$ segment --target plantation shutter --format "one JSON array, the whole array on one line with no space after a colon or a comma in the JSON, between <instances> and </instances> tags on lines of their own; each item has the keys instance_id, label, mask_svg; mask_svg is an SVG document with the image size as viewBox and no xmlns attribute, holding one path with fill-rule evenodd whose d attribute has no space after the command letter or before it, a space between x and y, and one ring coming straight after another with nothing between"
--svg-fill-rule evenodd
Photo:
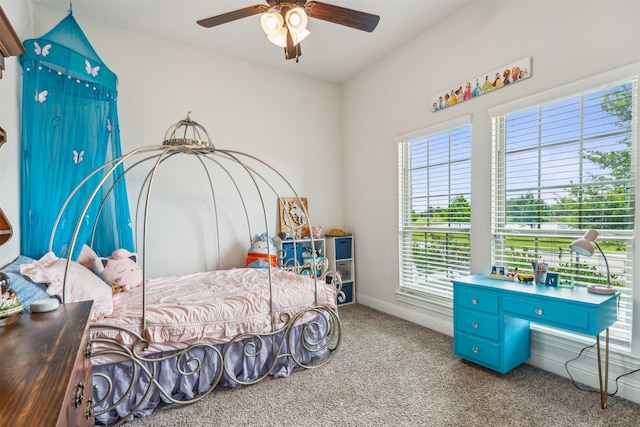
<instances>
[{"instance_id":1,"label":"plantation shutter","mask_svg":"<svg viewBox=\"0 0 640 427\"><path fill-rule=\"evenodd\" d=\"M399 263L400 287L407 290L433 294L452 299L452 279L461 275L468 275L470 271L470 246L469 242L471 194L471 120L469 116L440 126L422 130L398 138L399 192Z\"/></svg>"},{"instance_id":2,"label":"plantation shutter","mask_svg":"<svg viewBox=\"0 0 640 427\"><path fill-rule=\"evenodd\" d=\"M637 79L626 79L617 83L582 92L569 97L502 114L492 114L494 152L492 193L493 231L492 260L494 265L502 265L527 273L532 273L532 261L544 262L550 271L559 273L561 283L583 286L593 283L606 284L607 269L604 258L597 249L592 257L581 256L569 250L569 244L590 229L599 231L598 243L606 255L611 273L611 282L621 294L618 321L610 330L612 338L623 344L630 345L635 228L636 160Z\"/></svg>"}]
</instances>

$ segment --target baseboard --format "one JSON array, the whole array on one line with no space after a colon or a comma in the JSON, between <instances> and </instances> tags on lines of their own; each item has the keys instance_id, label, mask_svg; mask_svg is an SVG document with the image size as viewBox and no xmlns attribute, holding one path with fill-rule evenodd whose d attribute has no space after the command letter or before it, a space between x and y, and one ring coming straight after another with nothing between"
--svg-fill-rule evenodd
<instances>
[{"instance_id":1,"label":"baseboard","mask_svg":"<svg viewBox=\"0 0 640 427\"><path fill-rule=\"evenodd\" d=\"M453 324L451 320L451 311L450 308L446 314L436 311L436 307L430 309L425 305L419 304L425 309L419 310L409 310L403 307L396 305L364 295L357 294L357 303L370 307L377 310L406 320L428 328L449 336L453 336Z\"/></svg>"},{"instance_id":2,"label":"baseboard","mask_svg":"<svg viewBox=\"0 0 640 427\"><path fill-rule=\"evenodd\" d=\"M526 363L569 379L570 377L564 364L577 357L583 348L595 342L595 338L585 337L567 333L555 333L549 328L533 328L531 334L531 357ZM423 301L413 303L409 306L404 306L387 302L358 293L357 298L358 303L377 310L406 320L439 332L449 336L453 336L453 322L451 309L447 310L440 306ZM608 390L609 394L615 392L617 396L640 404L640 372L621 378L618 382L616 391L615 378L622 374L632 371L640 367L640 358L622 350L611 348L609 358L609 383ZM569 363L569 370L574 380L579 383L596 389L600 386L597 368L597 354L595 348L586 350L580 358ZM601 338L602 352L604 357L604 339ZM599 401L596 393L594 398Z\"/></svg>"}]
</instances>

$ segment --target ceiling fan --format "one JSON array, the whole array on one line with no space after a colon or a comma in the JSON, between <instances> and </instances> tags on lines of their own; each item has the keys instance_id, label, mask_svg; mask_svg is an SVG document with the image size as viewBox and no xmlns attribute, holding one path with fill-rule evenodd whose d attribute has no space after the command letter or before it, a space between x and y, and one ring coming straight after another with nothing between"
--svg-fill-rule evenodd
<instances>
[{"instance_id":1,"label":"ceiling fan","mask_svg":"<svg viewBox=\"0 0 640 427\"><path fill-rule=\"evenodd\" d=\"M268 38L273 44L284 48L286 60L295 58L297 63L301 53L300 43L310 32L306 29L308 17L314 18L368 32L372 32L376 27L379 21L379 16L343 7L311 0L290 0L286 1L274 0L266 0L267 5L259 4L196 21L199 25L209 28L250 16L261 14L261 25Z\"/></svg>"}]
</instances>

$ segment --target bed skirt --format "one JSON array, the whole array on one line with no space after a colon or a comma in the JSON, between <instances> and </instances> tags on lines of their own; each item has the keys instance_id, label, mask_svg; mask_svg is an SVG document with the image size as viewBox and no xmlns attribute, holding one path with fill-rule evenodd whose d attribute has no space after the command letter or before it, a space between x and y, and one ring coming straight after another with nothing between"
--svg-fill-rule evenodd
<instances>
[{"instance_id":1,"label":"bed skirt","mask_svg":"<svg viewBox=\"0 0 640 427\"><path fill-rule=\"evenodd\" d=\"M204 398L218 386L231 387L254 384L268 377L280 378L289 376L296 367L311 368L322 366L332 358L340 343L341 325L335 309L323 307L315 307L303 311L288 320L283 328L270 333L247 333L239 335L227 344L196 344L185 349L144 356L145 341L140 336L135 344L125 346L112 340L96 338L91 340L92 358L99 361L109 357L118 357L121 361L105 364L93 365L94 407L95 424L100 425L116 425L151 414L156 407L165 404L189 404ZM311 320L300 325L300 319L311 313L316 316Z\"/></svg>"}]
</instances>

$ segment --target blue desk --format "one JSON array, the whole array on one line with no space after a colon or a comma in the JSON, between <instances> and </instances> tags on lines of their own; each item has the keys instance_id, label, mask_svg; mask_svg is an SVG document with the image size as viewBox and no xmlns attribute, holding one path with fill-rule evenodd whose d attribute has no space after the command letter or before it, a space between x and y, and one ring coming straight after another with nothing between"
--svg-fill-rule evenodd
<instances>
[{"instance_id":1,"label":"blue desk","mask_svg":"<svg viewBox=\"0 0 640 427\"><path fill-rule=\"evenodd\" d=\"M475 275L453 281L454 299L454 354L460 357L504 374L530 358L530 322L596 337L597 343L601 405L603 409L607 406L609 328L617 319L617 295L601 295L589 293L585 287L564 288L491 279L485 275ZM600 344L600 333L606 330L605 373L603 380Z\"/></svg>"}]
</instances>

